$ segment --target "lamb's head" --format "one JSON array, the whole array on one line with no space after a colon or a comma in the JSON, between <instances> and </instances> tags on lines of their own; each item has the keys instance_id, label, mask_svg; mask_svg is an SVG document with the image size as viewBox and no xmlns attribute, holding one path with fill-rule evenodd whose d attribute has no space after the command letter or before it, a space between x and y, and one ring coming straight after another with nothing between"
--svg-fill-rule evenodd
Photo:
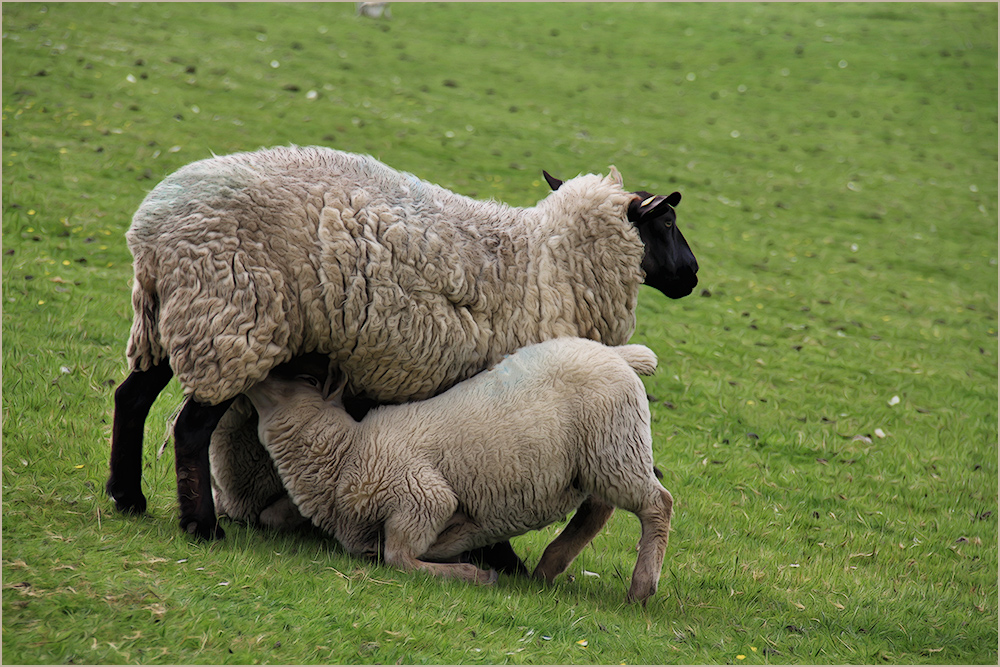
<instances>
[{"instance_id":1,"label":"lamb's head","mask_svg":"<svg viewBox=\"0 0 1000 667\"><path fill-rule=\"evenodd\" d=\"M698 263L686 240L677 226L675 206L681 201L681 193L675 192L667 196L656 195L643 191L634 192L627 210L628 220L633 223L638 231L644 247L644 255L640 266L645 274L644 283L675 299L689 295L697 284ZM553 190L557 190L564 182L543 171L546 181ZM621 181L617 172L613 167L611 177Z\"/></svg>"},{"instance_id":2,"label":"lamb's head","mask_svg":"<svg viewBox=\"0 0 1000 667\"><path fill-rule=\"evenodd\" d=\"M346 384L346 377L334 370L328 357L317 353L310 353L296 358L273 369L265 379L247 389L245 393L254 405L262 421L267 420L275 410L294 401L321 402L341 407L344 388Z\"/></svg>"}]
</instances>

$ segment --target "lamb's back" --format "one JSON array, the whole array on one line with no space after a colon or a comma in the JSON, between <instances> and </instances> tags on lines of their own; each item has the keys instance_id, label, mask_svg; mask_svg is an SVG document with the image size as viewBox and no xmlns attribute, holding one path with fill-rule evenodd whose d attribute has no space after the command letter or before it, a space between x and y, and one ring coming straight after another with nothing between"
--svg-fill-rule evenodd
<instances>
[{"instance_id":1,"label":"lamb's back","mask_svg":"<svg viewBox=\"0 0 1000 667\"><path fill-rule=\"evenodd\" d=\"M641 381L614 350L593 341L578 339L558 339L522 348L490 369L430 400L375 409L363 422L366 442L381 441L387 459L422 461L443 475L459 499L460 509L483 528L483 545L553 523L577 507L587 494L578 483L580 473L594 460L589 449L601 440L606 415L592 415L594 403L605 401L601 393L620 391L620 382Z\"/></svg>"}]
</instances>

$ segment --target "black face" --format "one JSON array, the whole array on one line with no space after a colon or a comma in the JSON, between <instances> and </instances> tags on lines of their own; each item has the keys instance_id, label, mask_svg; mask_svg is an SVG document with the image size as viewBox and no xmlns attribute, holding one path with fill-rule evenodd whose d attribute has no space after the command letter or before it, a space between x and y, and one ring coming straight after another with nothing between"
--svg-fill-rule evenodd
<instances>
[{"instance_id":1,"label":"black face","mask_svg":"<svg viewBox=\"0 0 1000 667\"><path fill-rule=\"evenodd\" d=\"M689 295L697 284L698 263L686 240L676 225L676 213L674 208L681 200L681 193L675 192L668 196L653 195L647 192L634 192L635 198L629 205L628 218L638 229L645 251L641 266L645 274L644 283L660 291L670 298L677 299ZM553 190L557 190L563 182L543 171L544 178Z\"/></svg>"},{"instance_id":2,"label":"black face","mask_svg":"<svg viewBox=\"0 0 1000 667\"><path fill-rule=\"evenodd\" d=\"M675 299L689 295L697 284L698 263L686 240L677 226L675 207L681 199L680 193L675 192L668 196L653 195L642 191L634 193L636 197L628 208L628 219L635 224L645 248L642 267L646 275L644 283Z\"/></svg>"}]
</instances>

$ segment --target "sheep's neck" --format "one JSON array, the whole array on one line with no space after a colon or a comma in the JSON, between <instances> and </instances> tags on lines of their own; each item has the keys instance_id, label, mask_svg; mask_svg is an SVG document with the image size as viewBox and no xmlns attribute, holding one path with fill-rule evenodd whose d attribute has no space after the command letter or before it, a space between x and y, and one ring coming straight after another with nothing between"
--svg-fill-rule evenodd
<instances>
[{"instance_id":1,"label":"sheep's neck","mask_svg":"<svg viewBox=\"0 0 1000 667\"><path fill-rule=\"evenodd\" d=\"M621 237L611 236L588 237L585 233L575 237L562 229L550 229L541 221L534 229L536 234L525 242L525 256L530 258L524 271L525 262L521 262L524 298L521 307L527 312L524 321L535 323L537 331L524 331L525 339L518 341L521 346L560 336L572 336L588 338L610 345L625 344L634 331L636 306L641 275L637 269L630 268L630 261L637 266L641 258L641 247ZM615 273L616 267L604 265L609 257L621 257L620 274ZM599 250L586 247L597 244L605 246ZM630 251L637 256L630 259L626 256Z\"/></svg>"},{"instance_id":2,"label":"sheep's neck","mask_svg":"<svg viewBox=\"0 0 1000 667\"><path fill-rule=\"evenodd\" d=\"M468 307L471 313L488 313L495 326L497 317L513 307L515 312L501 319L519 324L506 332L512 339L506 351L558 336L586 337L610 345L624 345L634 332L638 291L642 278L638 267L643 253L637 233L632 240L623 234L595 232L584 226L566 227L565 221L551 219L538 208L521 209L490 202L480 216L466 222L468 237L460 244L464 249L476 244L481 254L479 261L463 261L447 256L449 245L437 246L440 257L425 257L426 261L437 266L465 267L489 278L486 285L506 284L507 291L482 290L477 284L479 276L469 273L461 283L473 287L474 291L452 300L455 305ZM608 266L608 257L620 257L620 264Z\"/></svg>"}]
</instances>

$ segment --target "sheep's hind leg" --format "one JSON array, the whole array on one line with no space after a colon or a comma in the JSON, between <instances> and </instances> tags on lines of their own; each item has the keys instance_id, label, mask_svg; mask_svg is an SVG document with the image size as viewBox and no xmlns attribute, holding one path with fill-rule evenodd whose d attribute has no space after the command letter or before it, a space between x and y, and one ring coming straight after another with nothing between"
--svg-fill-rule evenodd
<instances>
[{"instance_id":1,"label":"sheep's hind leg","mask_svg":"<svg viewBox=\"0 0 1000 667\"><path fill-rule=\"evenodd\" d=\"M559 575L565 571L572 562L600 531L610 518L614 511L614 507L596 495L590 495L579 507L573 517L559 536L548 545L534 571L533 576L551 583Z\"/></svg>"},{"instance_id":2,"label":"sheep's hind leg","mask_svg":"<svg viewBox=\"0 0 1000 667\"><path fill-rule=\"evenodd\" d=\"M153 366L147 371L134 370L116 390L114 396L115 405L113 418L109 477L106 486L107 493L115 502L116 508L120 511L133 514L145 513L147 501L141 490L142 457L144 424L150 409L157 397L174 374L167 360Z\"/></svg>"},{"instance_id":3,"label":"sheep's hind leg","mask_svg":"<svg viewBox=\"0 0 1000 667\"><path fill-rule=\"evenodd\" d=\"M650 502L637 513L641 523L641 537L639 543L637 560L626 601L630 603L641 602L645 605L646 600L656 592L668 541L672 514L673 499L669 491L657 485L657 489L651 497Z\"/></svg>"},{"instance_id":4,"label":"sheep's hind leg","mask_svg":"<svg viewBox=\"0 0 1000 667\"><path fill-rule=\"evenodd\" d=\"M212 491L209 449L212 433L234 399L215 405L203 405L189 398L177 418L174 429L175 463L178 497L180 508L180 526L185 532L207 539L222 539L225 533L219 524L215 509Z\"/></svg>"}]
</instances>

